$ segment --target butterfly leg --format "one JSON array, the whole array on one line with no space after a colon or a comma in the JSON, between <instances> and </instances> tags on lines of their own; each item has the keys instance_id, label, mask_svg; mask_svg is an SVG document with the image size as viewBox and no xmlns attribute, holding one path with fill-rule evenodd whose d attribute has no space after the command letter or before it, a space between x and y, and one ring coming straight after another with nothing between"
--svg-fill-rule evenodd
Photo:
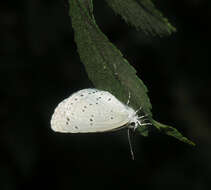
<instances>
[{"instance_id":1,"label":"butterfly leg","mask_svg":"<svg viewBox=\"0 0 211 190\"><path fill-rule=\"evenodd\" d=\"M144 119L142 118L148 119L146 118L150 115L148 114L144 114L146 115L143 115L137 118L140 119Z\"/></svg>"},{"instance_id":2,"label":"butterfly leg","mask_svg":"<svg viewBox=\"0 0 211 190\"><path fill-rule=\"evenodd\" d=\"M153 124L149 122L143 123L141 123L138 119L138 123L141 127L142 126L152 125ZM137 128L139 126L134 127Z\"/></svg>"}]
</instances>

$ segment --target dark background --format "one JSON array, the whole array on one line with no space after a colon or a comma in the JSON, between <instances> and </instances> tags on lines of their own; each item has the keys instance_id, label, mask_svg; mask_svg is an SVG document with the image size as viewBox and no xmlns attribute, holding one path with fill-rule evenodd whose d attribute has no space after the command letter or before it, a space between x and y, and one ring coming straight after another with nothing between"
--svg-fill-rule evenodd
<instances>
[{"instance_id":1,"label":"dark background","mask_svg":"<svg viewBox=\"0 0 211 190\"><path fill-rule=\"evenodd\" d=\"M147 36L124 23L120 18L114 14L104 1L94 1L94 7L96 20L102 30L119 49L136 69L139 76L147 86L153 107L153 114L155 119L167 124L175 126L186 136L193 140L198 145L193 148L170 137L152 131L149 139L136 134L133 140L136 161L132 161L130 156L126 133L124 130L115 133L95 134L56 134L50 128L50 119L55 107L60 101L79 89L93 87L78 56L73 38L73 32L68 14L67 2L62 0L24 0L15 2L8 0L0 3L0 122L0 190L49 189L69 190L74 189L175 189L208 190L211 186L210 115L210 52L210 20L211 16L210 5L207 0L193 0L175 1L159 0L156 4L173 25L177 26L178 32L170 37L160 38L154 38Z\"/></svg>"}]
</instances>

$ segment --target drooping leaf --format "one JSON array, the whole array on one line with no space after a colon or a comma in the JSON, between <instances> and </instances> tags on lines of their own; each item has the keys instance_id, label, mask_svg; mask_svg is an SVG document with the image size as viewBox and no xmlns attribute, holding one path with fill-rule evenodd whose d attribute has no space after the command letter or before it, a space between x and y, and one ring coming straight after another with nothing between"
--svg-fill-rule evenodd
<instances>
[{"instance_id":1,"label":"drooping leaf","mask_svg":"<svg viewBox=\"0 0 211 190\"><path fill-rule=\"evenodd\" d=\"M116 96L121 101L126 103L128 99L129 93L131 94L130 105L135 109L142 107L144 112L151 116L151 105L149 99L147 95L147 89L143 82L137 77L135 69L131 66L121 53L108 39L101 31L96 24L92 10L92 6L88 3L92 1L76 0L69 0L70 6L70 14L72 21L72 25L75 32L75 39L77 46L78 52L88 74L89 78L93 83L96 88L106 90L110 92Z\"/></svg>"},{"instance_id":2,"label":"drooping leaf","mask_svg":"<svg viewBox=\"0 0 211 190\"><path fill-rule=\"evenodd\" d=\"M90 6L86 6L88 1L80 0L69 0L70 4L70 13L72 21L72 25L74 29L75 33L75 39L81 60L84 64L87 72L90 79L93 83L96 88L103 89L109 91L117 97L123 102L127 102L129 93L131 94L131 104L135 109L142 106L144 111L150 115L151 105L149 99L147 95L147 89L143 82L138 78L136 74L136 70L131 66L121 53L108 39L101 31L96 24L93 14L92 10Z\"/></svg>"},{"instance_id":3,"label":"drooping leaf","mask_svg":"<svg viewBox=\"0 0 211 190\"><path fill-rule=\"evenodd\" d=\"M163 17L162 13L158 10L155 7L151 0L105 0L108 4L114 11L114 12L118 14L129 24L133 26L138 30L142 30L147 34L163 36L166 35L170 35L171 33L176 31L176 28L174 27L169 23L167 18Z\"/></svg>"},{"instance_id":4,"label":"drooping leaf","mask_svg":"<svg viewBox=\"0 0 211 190\"><path fill-rule=\"evenodd\" d=\"M136 74L136 70L131 66L121 53L108 39L101 31L97 25L94 18L92 0L69 0L70 8L70 13L72 24L75 34L75 40L80 58L83 63L88 74L89 78L93 83L96 88L109 91L114 95L121 101L126 103L128 99L129 93L131 94L130 105L135 109L142 107L143 114L149 114L149 119L155 127L156 127L160 130L162 130L168 135L170 135L186 143L193 145L193 143L183 136L175 129L173 127L167 126L153 120L151 112L151 104L149 99L147 95L147 89L143 82L138 78ZM138 128L139 132L144 136L148 136L148 130L147 126L143 126Z\"/></svg>"}]
</instances>

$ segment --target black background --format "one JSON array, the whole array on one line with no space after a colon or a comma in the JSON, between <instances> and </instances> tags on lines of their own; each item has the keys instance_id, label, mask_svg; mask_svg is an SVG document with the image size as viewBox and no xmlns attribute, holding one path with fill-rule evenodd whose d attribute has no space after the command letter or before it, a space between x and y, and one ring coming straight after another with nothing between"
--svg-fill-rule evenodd
<instances>
[{"instance_id":1,"label":"black background","mask_svg":"<svg viewBox=\"0 0 211 190\"><path fill-rule=\"evenodd\" d=\"M1 94L0 105L0 190L27 189L57 189L61 190L82 189L180 189L206 190L210 188L211 183L210 176L211 172L210 129L210 45L210 4L207 0L161 1L156 1L156 4L177 28L178 32L170 37L160 38L154 38L147 36L124 23L120 18L114 14L104 1L94 0L94 11L97 22L102 30L109 38L123 53L132 65L136 68L138 75L148 87L150 97L153 107L153 115L156 120L175 126L186 136L193 140L198 145L193 148L170 137L153 132L148 139L137 134L133 140L136 160L132 161L130 156L126 133L124 130L115 133L95 134L58 134L51 131L49 122L55 106L62 100L77 90L89 87L93 87L78 56L73 38L73 32L68 14L68 6L66 1L60 0L24 0L15 2L8 0L0 3L0 90Z\"/></svg>"}]
</instances>

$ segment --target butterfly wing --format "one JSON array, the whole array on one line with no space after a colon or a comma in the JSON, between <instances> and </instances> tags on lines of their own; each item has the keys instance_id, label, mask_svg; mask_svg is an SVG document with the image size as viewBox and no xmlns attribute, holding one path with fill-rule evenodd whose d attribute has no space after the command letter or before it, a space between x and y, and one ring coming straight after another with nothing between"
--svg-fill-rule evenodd
<instances>
[{"instance_id":1,"label":"butterfly wing","mask_svg":"<svg viewBox=\"0 0 211 190\"><path fill-rule=\"evenodd\" d=\"M92 89L85 89L80 91L79 91L74 94L59 104L54 113L52 117L52 121L51 123L52 127L55 131L71 133L80 133L99 132L110 131L120 127L128 123L129 119L127 110L127 106L122 103L111 94L109 92Z\"/></svg>"}]
</instances>

